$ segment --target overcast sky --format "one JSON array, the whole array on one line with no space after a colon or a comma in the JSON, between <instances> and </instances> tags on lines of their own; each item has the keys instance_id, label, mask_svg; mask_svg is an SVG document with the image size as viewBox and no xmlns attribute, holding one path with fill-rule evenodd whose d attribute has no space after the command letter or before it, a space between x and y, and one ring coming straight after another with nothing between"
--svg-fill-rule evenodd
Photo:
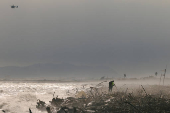
<instances>
[{"instance_id":1,"label":"overcast sky","mask_svg":"<svg viewBox=\"0 0 170 113\"><path fill-rule=\"evenodd\" d=\"M122 74L127 73L127 75L137 76L142 75L154 75L155 72L161 73L160 70L164 69L167 64L170 70L170 19L170 0L1 0L0 3L0 67L7 66L25 66L40 63L70 63L78 65L103 66L108 66L114 69L118 73ZM14 4L14 5L18 5L18 8L12 9L9 7Z\"/></svg>"}]
</instances>

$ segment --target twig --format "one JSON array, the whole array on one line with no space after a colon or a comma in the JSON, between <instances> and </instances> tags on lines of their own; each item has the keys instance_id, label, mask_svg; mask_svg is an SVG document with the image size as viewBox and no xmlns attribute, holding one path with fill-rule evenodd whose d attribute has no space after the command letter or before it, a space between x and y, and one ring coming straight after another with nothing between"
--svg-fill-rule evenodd
<instances>
[{"instance_id":1,"label":"twig","mask_svg":"<svg viewBox=\"0 0 170 113\"><path fill-rule=\"evenodd\" d=\"M146 94L146 97L148 95L145 90L143 86L141 85L143 89Z\"/></svg>"},{"instance_id":2,"label":"twig","mask_svg":"<svg viewBox=\"0 0 170 113\"><path fill-rule=\"evenodd\" d=\"M32 113L31 109L29 107L29 113Z\"/></svg>"},{"instance_id":3,"label":"twig","mask_svg":"<svg viewBox=\"0 0 170 113\"><path fill-rule=\"evenodd\" d=\"M142 113L141 111L134 106L129 102L125 101L127 102L124 102L130 105L139 112Z\"/></svg>"}]
</instances>

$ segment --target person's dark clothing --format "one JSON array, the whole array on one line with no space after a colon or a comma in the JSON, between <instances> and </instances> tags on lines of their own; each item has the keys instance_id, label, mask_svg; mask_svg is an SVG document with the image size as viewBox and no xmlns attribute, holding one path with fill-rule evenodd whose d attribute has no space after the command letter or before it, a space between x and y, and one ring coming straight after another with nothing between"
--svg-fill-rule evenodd
<instances>
[{"instance_id":1,"label":"person's dark clothing","mask_svg":"<svg viewBox=\"0 0 170 113\"><path fill-rule=\"evenodd\" d=\"M110 81L109 84L109 92L113 90L112 89L114 85L114 81Z\"/></svg>"}]
</instances>

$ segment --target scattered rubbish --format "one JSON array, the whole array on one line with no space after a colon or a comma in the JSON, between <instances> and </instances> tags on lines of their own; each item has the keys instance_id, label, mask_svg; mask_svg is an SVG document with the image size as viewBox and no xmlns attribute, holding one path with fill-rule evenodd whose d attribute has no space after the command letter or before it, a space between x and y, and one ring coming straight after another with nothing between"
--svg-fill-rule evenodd
<instances>
[{"instance_id":1,"label":"scattered rubbish","mask_svg":"<svg viewBox=\"0 0 170 113\"><path fill-rule=\"evenodd\" d=\"M127 88L126 91L118 91L113 93L103 92L99 92L98 88L93 87L88 91L86 92L82 91L78 92L74 99L74 97L69 97L65 99L61 99L57 97L52 99L52 101L50 101L51 105L46 106L46 109L47 113L150 113L170 112L170 107L169 109L170 103L170 99L164 97L166 97L167 96L163 96L162 92L160 97L160 95L151 95L151 93L147 93L143 85L140 86L142 87L141 91L137 91L136 93L132 92L131 93L127 93ZM36 108L40 108L44 107L45 103L39 100L38 102L39 102L37 106L41 106L43 107L38 107Z\"/></svg>"}]
</instances>

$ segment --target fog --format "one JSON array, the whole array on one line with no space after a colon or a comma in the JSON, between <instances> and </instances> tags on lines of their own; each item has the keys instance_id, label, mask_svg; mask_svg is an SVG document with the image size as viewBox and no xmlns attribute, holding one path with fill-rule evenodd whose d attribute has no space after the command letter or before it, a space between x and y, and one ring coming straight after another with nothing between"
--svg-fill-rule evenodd
<instances>
[{"instance_id":1,"label":"fog","mask_svg":"<svg viewBox=\"0 0 170 113\"><path fill-rule=\"evenodd\" d=\"M153 75L156 71L160 75L167 64L167 76L169 76L169 60L170 54L169 50L170 46L169 42L170 31L169 33L170 25L169 19L170 12L169 1L167 0L113 0L34 0L0 0L0 67L7 68L4 66L18 66L22 68L38 64L43 65L50 63L55 65L70 64L77 67L73 70L69 68L65 70L60 68L63 71L55 76L64 76L67 72L71 72L71 76L75 75L81 77L85 76L96 77L106 76L113 77L121 77L126 73L128 77L141 77ZM13 76L18 74L19 72L12 67L17 74L7 73L2 73L0 76ZM41 77L41 74L37 74L21 73L23 78L29 75ZM14 4L18 6L18 8L12 9L9 7ZM54 76L55 73L46 72L50 76ZM90 68L93 69L92 67L96 68L92 72L88 73ZM87 67L89 68L82 71L80 68ZM99 73L100 69L103 73ZM15 77L21 77L19 75Z\"/></svg>"}]
</instances>

